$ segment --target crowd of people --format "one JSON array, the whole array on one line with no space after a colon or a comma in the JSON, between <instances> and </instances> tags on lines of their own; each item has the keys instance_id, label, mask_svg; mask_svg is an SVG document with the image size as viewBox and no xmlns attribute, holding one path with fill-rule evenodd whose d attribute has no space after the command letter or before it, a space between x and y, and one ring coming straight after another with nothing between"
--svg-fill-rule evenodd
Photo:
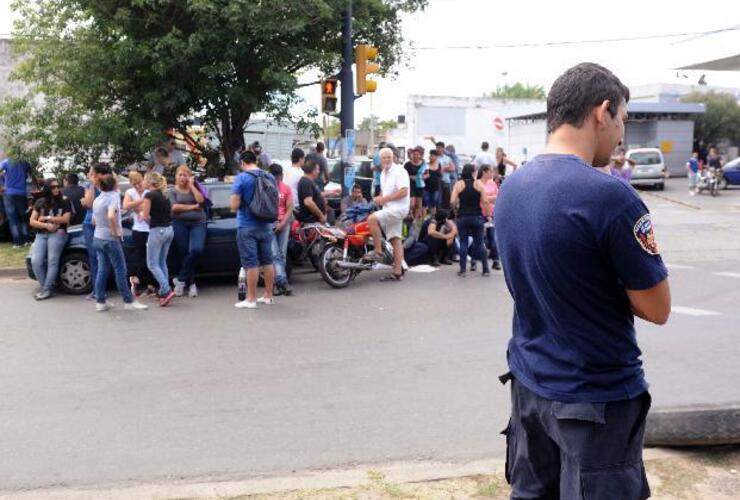
<instances>
[{"instance_id":1,"label":"crowd of people","mask_svg":"<svg viewBox=\"0 0 740 500\"><path fill-rule=\"evenodd\" d=\"M422 145L408 150L408 161L402 165L397 148L382 143L374 156L375 174L371 199L366 199L361 185L355 184L333 210L326 200L338 197L339 191L329 189L328 166L322 142L309 155L299 148L292 150L290 168L267 162L270 158L257 143L239 150L239 172L234 179L230 204L238 224L237 245L247 284L246 297L235 306L245 308L274 304L274 296L293 294L285 268L293 220L306 224L342 223L340 216L360 206L366 210L374 242L385 237L394 249L394 267L383 281L402 281L404 264L450 265L459 260L459 276L465 276L468 269L475 272L480 261L484 277L490 274L489 259L494 269L500 269L492 220L498 188L509 161L500 148L492 156L485 141L473 162L462 166L453 146L430 138L434 145L426 157ZM83 183L74 172L65 176L63 187L58 179L47 179L28 219L34 236L30 262L39 286L34 298L41 301L52 297L70 225L81 225L94 289L87 297L102 312L111 308L106 288L111 274L127 310L145 310L148 306L139 300L142 296L152 298L161 307L169 305L176 296L198 297L195 268L204 250L209 204L208 192L185 163L185 158L173 139L152 151L149 167L144 172L132 171L128 173L129 189L120 193L116 176L109 165L101 163L90 169ZM0 164L5 173L5 211L10 218L25 211L16 198L27 204L26 181L31 165L6 161ZM278 208L274 221L255 214L253 199L264 194L265 181L273 186ZM122 243L122 213L132 213L131 240L134 254L128 267ZM14 244L20 246L32 240L22 216L11 225ZM170 279L168 256L175 251L179 265L177 274ZM381 260L381 248L379 244L364 257L369 261ZM264 280L264 294L257 298L257 281Z\"/></svg>"}]
</instances>

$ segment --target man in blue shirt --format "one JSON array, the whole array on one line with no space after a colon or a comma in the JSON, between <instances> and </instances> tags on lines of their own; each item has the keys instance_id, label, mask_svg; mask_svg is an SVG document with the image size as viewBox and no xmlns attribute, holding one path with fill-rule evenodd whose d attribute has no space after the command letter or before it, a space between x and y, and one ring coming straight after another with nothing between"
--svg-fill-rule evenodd
<instances>
[{"instance_id":1,"label":"man in blue shirt","mask_svg":"<svg viewBox=\"0 0 740 500\"><path fill-rule=\"evenodd\" d=\"M28 162L21 160L21 161L6 159L0 162L0 175L4 177L5 190L3 202L5 211L9 224L14 247L16 248L28 243L29 239L29 235L28 224L26 215L28 210L27 179L32 167Z\"/></svg>"},{"instance_id":2,"label":"man in blue shirt","mask_svg":"<svg viewBox=\"0 0 740 500\"><path fill-rule=\"evenodd\" d=\"M512 498L535 498L644 499L650 495L642 461L642 438L650 402L636 338L633 314L656 324L665 324L670 313L670 293L666 269L661 259L648 210L633 188L601 170L609 164L611 153L623 139L629 90L608 69L586 62L569 69L555 81L547 99L547 124L550 135L546 151L509 176L498 194L495 214L497 239L507 285L514 300L513 334L506 353L510 370L501 381L512 380L512 414L507 432L507 477L512 485Z\"/></svg>"},{"instance_id":3,"label":"man in blue shirt","mask_svg":"<svg viewBox=\"0 0 740 500\"><path fill-rule=\"evenodd\" d=\"M238 225L237 242L241 265L246 270L247 280L247 295L246 299L235 304L237 308L255 309L260 304L270 305L274 304L273 289L275 275L274 271L272 246L274 222L266 222L255 218L250 209L249 205L254 195L259 176L266 176L276 184L274 177L270 174L261 170L257 165L256 155L251 151L245 151L241 156L241 163L243 172L238 175L233 185L230 203L232 211L237 213L237 221ZM256 296L260 270L262 271L264 280L264 295L257 300Z\"/></svg>"},{"instance_id":4,"label":"man in blue shirt","mask_svg":"<svg viewBox=\"0 0 740 500\"><path fill-rule=\"evenodd\" d=\"M698 159L699 155L698 151L694 151L691 157L686 164L688 176L689 186L689 192L691 196L695 195L696 193L699 177L699 172L700 168Z\"/></svg>"}]
</instances>

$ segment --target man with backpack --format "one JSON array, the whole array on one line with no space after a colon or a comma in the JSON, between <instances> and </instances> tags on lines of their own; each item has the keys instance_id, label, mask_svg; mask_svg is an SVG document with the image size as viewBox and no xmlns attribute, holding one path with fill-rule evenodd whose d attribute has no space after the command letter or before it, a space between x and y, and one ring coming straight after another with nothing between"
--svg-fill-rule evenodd
<instances>
[{"instance_id":1,"label":"man with backpack","mask_svg":"<svg viewBox=\"0 0 740 500\"><path fill-rule=\"evenodd\" d=\"M233 185L230 203L232 212L236 212L238 226L237 243L242 267L246 270L247 280L247 298L235 304L235 308L256 309L259 304L274 305L273 288L275 274L274 270L272 245L274 224L277 220L279 198L277 184L273 176L269 173L261 170L257 165L257 159L253 151L245 151L240 157L243 172L238 175ZM264 280L264 295L258 299L256 296L260 270L262 271Z\"/></svg>"}]
</instances>

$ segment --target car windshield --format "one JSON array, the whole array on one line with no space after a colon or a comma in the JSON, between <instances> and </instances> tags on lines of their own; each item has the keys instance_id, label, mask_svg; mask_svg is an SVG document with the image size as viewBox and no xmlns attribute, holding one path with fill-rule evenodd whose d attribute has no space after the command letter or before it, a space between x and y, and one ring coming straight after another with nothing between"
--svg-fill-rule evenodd
<instances>
[{"instance_id":1,"label":"car windshield","mask_svg":"<svg viewBox=\"0 0 740 500\"><path fill-rule=\"evenodd\" d=\"M636 162L637 165L657 165L661 163L661 159L659 154L655 152L635 152L630 155L630 159Z\"/></svg>"},{"instance_id":2,"label":"car windshield","mask_svg":"<svg viewBox=\"0 0 740 500\"><path fill-rule=\"evenodd\" d=\"M235 214L231 212L230 205L231 185L210 185L206 184L205 186L208 191L209 197L213 203L212 210L214 218L230 218L235 217Z\"/></svg>"}]
</instances>

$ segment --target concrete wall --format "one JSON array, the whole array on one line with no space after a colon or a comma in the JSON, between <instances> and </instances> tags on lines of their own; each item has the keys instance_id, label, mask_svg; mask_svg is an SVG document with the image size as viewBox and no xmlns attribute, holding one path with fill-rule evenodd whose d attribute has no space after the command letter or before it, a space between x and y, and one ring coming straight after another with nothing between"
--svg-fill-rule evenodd
<instances>
[{"instance_id":1,"label":"concrete wall","mask_svg":"<svg viewBox=\"0 0 740 500\"><path fill-rule=\"evenodd\" d=\"M546 124L545 120L539 120L527 122L520 122L515 120L508 123L508 139L506 144L502 145L508 157L520 165L524 160L528 160L539 154L543 153L545 149L547 140ZM523 148L527 149L526 156Z\"/></svg>"}]
</instances>

